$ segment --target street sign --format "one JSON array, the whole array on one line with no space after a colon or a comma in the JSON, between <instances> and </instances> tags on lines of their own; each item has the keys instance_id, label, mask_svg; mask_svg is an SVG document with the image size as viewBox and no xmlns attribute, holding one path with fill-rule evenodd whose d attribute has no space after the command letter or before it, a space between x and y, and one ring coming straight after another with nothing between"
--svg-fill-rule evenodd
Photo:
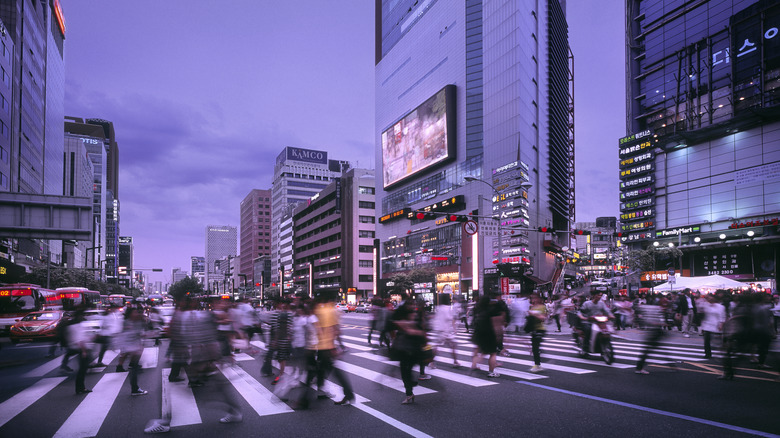
<instances>
[{"instance_id":1,"label":"street sign","mask_svg":"<svg viewBox=\"0 0 780 438\"><path fill-rule=\"evenodd\" d=\"M668 271L668 275L671 277L675 275L675 269L673 268L669 268Z\"/></svg>"},{"instance_id":2,"label":"street sign","mask_svg":"<svg viewBox=\"0 0 780 438\"><path fill-rule=\"evenodd\" d=\"M501 290L502 294L507 295L509 292L509 278L507 277L503 277L500 279L501 285Z\"/></svg>"},{"instance_id":3,"label":"street sign","mask_svg":"<svg viewBox=\"0 0 780 438\"><path fill-rule=\"evenodd\" d=\"M464 231L469 235L473 235L477 233L479 228L477 223L473 220L468 220L470 221L465 222L463 226Z\"/></svg>"}]
</instances>

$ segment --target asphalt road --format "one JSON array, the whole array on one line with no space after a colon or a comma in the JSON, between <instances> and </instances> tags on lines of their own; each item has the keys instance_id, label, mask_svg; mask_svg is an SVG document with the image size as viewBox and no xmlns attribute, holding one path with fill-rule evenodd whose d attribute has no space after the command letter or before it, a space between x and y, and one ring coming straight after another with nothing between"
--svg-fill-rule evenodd
<instances>
[{"instance_id":1,"label":"asphalt road","mask_svg":"<svg viewBox=\"0 0 780 438\"><path fill-rule=\"evenodd\" d=\"M106 369L97 369L87 375L87 386L95 390L89 395L74 395L73 374L63 374L57 369L60 358L47 358L48 347L35 345L12 346L3 338L0 353L0 437L38 437L67 436L129 437L144 436L143 428L167 409L172 410L175 424L167 436L330 436L361 437L432 436L437 437L510 436L652 436L673 435L721 437L780 434L780 423L777 419L777 396L780 386L777 370L756 369L746 358L739 364L735 381L716 380L722 369L721 359L703 360L700 336L684 337L672 332L648 365L649 375L634 374L635 359L643 347L640 331L621 332L615 340L617 360L611 367L596 359L577 358L565 326L562 333L549 332L542 347L543 373L528 373L531 363L527 336L510 334L505 342L511 353L498 370L500 378L486 378L486 366L469 377L470 343L464 330L459 333L458 361L467 366L454 370L449 354L439 351L432 380L419 382L414 405L401 405L404 395L397 364L381 357L385 349L375 350L366 343L369 315L349 314L342 316L343 339L349 350L339 361L358 395L359 404L338 407L330 400L316 400L308 410L296 411L273 395L272 377L260 377L263 351L253 356L240 354L235 365L226 367L203 387L190 389L183 383L168 385L166 377L170 364L165 361L166 342L159 349L148 343L142 363L146 366L138 381L150 394L132 398L126 373L116 373L116 358ZM238 401L244 416L241 423L219 424L226 407L222 390ZM340 388L328 386L337 399ZM777 352L773 352L771 363L777 367Z\"/></svg>"}]
</instances>

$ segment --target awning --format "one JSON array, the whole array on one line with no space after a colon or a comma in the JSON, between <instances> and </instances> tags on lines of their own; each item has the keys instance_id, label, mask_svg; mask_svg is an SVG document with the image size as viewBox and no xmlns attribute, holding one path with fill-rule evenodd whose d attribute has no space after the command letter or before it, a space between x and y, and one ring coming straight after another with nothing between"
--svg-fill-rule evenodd
<instances>
[{"instance_id":1,"label":"awning","mask_svg":"<svg viewBox=\"0 0 780 438\"><path fill-rule=\"evenodd\" d=\"M563 252L563 247L557 243L551 240L544 240L543 243L543 248L547 250L551 250L555 252Z\"/></svg>"}]
</instances>

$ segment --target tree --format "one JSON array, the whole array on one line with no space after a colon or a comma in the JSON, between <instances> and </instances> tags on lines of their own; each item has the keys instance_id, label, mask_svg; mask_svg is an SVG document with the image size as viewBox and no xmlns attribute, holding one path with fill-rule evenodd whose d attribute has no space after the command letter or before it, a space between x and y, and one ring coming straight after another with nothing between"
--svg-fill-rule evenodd
<instances>
[{"instance_id":1,"label":"tree","mask_svg":"<svg viewBox=\"0 0 780 438\"><path fill-rule=\"evenodd\" d=\"M414 283L421 283L434 282L436 278L436 273L434 269L426 267L418 267L410 271L408 275L410 280Z\"/></svg>"},{"instance_id":2,"label":"tree","mask_svg":"<svg viewBox=\"0 0 780 438\"><path fill-rule=\"evenodd\" d=\"M189 294L191 296L201 295L205 293L202 284L194 278L188 276L170 286L168 293L176 300L180 300Z\"/></svg>"},{"instance_id":3,"label":"tree","mask_svg":"<svg viewBox=\"0 0 780 438\"><path fill-rule=\"evenodd\" d=\"M388 279L393 283L392 289L392 293L399 294L405 294L413 288L414 282L411 280L410 275L403 273L398 273L392 276Z\"/></svg>"}]
</instances>

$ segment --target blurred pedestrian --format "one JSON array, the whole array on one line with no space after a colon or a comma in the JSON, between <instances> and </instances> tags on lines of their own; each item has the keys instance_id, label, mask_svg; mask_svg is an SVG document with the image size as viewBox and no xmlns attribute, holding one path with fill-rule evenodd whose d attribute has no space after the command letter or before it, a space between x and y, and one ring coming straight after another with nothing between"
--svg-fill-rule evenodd
<instances>
[{"instance_id":1,"label":"blurred pedestrian","mask_svg":"<svg viewBox=\"0 0 780 438\"><path fill-rule=\"evenodd\" d=\"M712 337L722 334L723 325L726 319L726 312L724 307L719 301L718 297L712 293L705 296L704 307L699 310L704 314L701 325L701 329L703 333L704 347L704 358L708 359L712 358Z\"/></svg>"},{"instance_id":2,"label":"blurred pedestrian","mask_svg":"<svg viewBox=\"0 0 780 438\"><path fill-rule=\"evenodd\" d=\"M439 304L437 307L433 325L434 336L438 346L439 352L446 348L451 350L453 361L453 366L456 368L460 367L457 357L456 349L457 345L455 338L457 326L457 319L456 314L451 304L451 295L447 294L442 294L439 299Z\"/></svg>"},{"instance_id":3,"label":"blurred pedestrian","mask_svg":"<svg viewBox=\"0 0 780 438\"><path fill-rule=\"evenodd\" d=\"M125 320L123 328L124 340L123 351L129 358L129 366L128 364L131 390L131 395L136 396L145 395L149 392L138 387L138 377L140 366L140 361L143 351L143 345L144 329L146 325L145 317L141 308L134 306L128 306L125 311Z\"/></svg>"},{"instance_id":4,"label":"blurred pedestrian","mask_svg":"<svg viewBox=\"0 0 780 438\"><path fill-rule=\"evenodd\" d=\"M75 352L78 358L78 369L75 380L75 390L76 394L81 394L93 392L85 387L85 378L91 354L93 340L84 323L85 320L84 309L78 309L75 313L71 322L67 327L67 332L68 348L69 352Z\"/></svg>"},{"instance_id":5,"label":"blurred pedestrian","mask_svg":"<svg viewBox=\"0 0 780 438\"><path fill-rule=\"evenodd\" d=\"M489 355L488 363L489 369L488 377L499 377L499 374L495 372L496 364L496 357L498 349L498 341L495 333L491 301L489 295L483 295L480 299L474 310L474 332L471 339L475 346L470 373L476 372L483 355Z\"/></svg>"},{"instance_id":6,"label":"blurred pedestrian","mask_svg":"<svg viewBox=\"0 0 780 438\"><path fill-rule=\"evenodd\" d=\"M101 323L96 340L96 343L100 345L100 349L98 355L98 361L97 366L102 367L107 366L103 362L104 355L110 346L116 342L115 339L122 330L123 320L118 307L114 306L109 306L101 317Z\"/></svg>"},{"instance_id":7,"label":"blurred pedestrian","mask_svg":"<svg viewBox=\"0 0 780 438\"><path fill-rule=\"evenodd\" d=\"M314 313L318 319L316 325L318 342L317 361L318 385L327 375L332 374L344 390L344 396L342 400L334 402L337 405L348 405L354 403L355 399L351 384L343 372L338 368L334 367L333 363L337 355L336 345L335 343L340 333L340 328L339 315L335 308L334 300L329 298L323 297L316 306ZM310 377L307 376L307 386L311 381Z\"/></svg>"},{"instance_id":8,"label":"blurred pedestrian","mask_svg":"<svg viewBox=\"0 0 780 438\"><path fill-rule=\"evenodd\" d=\"M289 309L289 300L282 299L278 302L277 311L274 315L271 322L270 341L271 347L275 353L274 357L279 364L279 373L271 383L275 385L279 383L285 371L286 364L292 353L293 316Z\"/></svg>"},{"instance_id":9,"label":"blurred pedestrian","mask_svg":"<svg viewBox=\"0 0 780 438\"><path fill-rule=\"evenodd\" d=\"M412 367L421 360L422 349L426 342L426 333L421 325L420 321L416 314L413 301L407 298L396 310L393 314L392 319L397 329L396 335L391 348L393 357L400 362L400 369L406 397L401 404L413 404L415 399L413 389L417 384L412 375Z\"/></svg>"},{"instance_id":10,"label":"blurred pedestrian","mask_svg":"<svg viewBox=\"0 0 780 438\"><path fill-rule=\"evenodd\" d=\"M661 339L665 336L664 327L666 319L664 307L669 305L665 299L658 305L645 304L639 306L639 311L640 325L646 329L645 346L636 365L635 374L650 374L644 366L650 352L657 348L660 344Z\"/></svg>"},{"instance_id":11,"label":"blurred pedestrian","mask_svg":"<svg viewBox=\"0 0 780 438\"><path fill-rule=\"evenodd\" d=\"M537 294L532 294L530 299L531 303L528 313L528 318L533 318L532 329L531 333L532 351L534 361L534 365L530 371L533 372L538 372L543 371L541 364L540 349L541 343L545 333L545 322L548 316L548 312L541 297Z\"/></svg>"}]
</instances>

